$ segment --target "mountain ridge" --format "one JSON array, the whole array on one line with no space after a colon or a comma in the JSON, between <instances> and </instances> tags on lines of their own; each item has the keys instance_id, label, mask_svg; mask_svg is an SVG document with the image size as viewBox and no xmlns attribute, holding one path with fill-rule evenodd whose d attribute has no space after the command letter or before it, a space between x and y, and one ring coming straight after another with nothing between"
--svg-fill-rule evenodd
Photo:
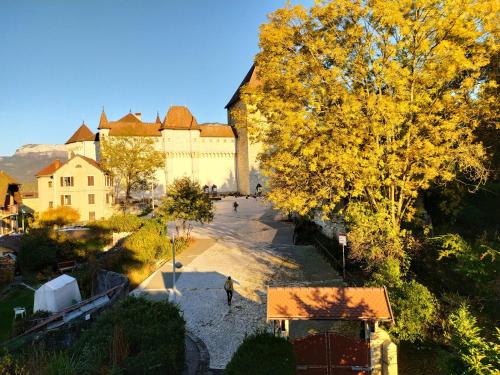
<instances>
[{"instance_id":1,"label":"mountain ridge","mask_svg":"<svg viewBox=\"0 0 500 375\"><path fill-rule=\"evenodd\" d=\"M29 187L33 185L32 183L36 181L35 173L36 173L54 160L59 159L64 161L67 160L67 154L65 145L57 144L27 144L20 146L12 156L0 156L0 169L10 175L20 183L25 184L29 183Z\"/></svg>"}]
</instances>

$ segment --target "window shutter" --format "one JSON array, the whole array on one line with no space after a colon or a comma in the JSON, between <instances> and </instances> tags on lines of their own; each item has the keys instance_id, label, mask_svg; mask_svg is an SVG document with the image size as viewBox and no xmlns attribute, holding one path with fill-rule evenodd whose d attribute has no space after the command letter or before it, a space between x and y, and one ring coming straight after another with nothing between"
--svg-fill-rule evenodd
<instances>
[{"instance_id":1,"label":"window shutter","mask_svg":"<svg viewBox=\"0 0 500 375\"><path fill-rule=\"evenodd\" d=\"M63 177L60 177L60 186L63 186Z\"/></svg>"}]
</instances>

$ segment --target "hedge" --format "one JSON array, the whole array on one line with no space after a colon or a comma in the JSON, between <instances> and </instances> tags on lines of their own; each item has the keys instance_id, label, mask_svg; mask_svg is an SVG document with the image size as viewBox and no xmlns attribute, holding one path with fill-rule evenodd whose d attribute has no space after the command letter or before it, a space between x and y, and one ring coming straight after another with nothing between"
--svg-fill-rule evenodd
<instances>
[{"instance_id":1,"label":"hedge","mask_svg":"<svg viewBox=\"0 0 500 375\"><path fill-rule=\"evenodd\" d=\"M144 223L144 219L140 218L135 215L131 214L118 214L112 216L109 218L100 222L104 226L110 229L115 232L133 232L139 229Z\"/></svg>"},{"instance_id":2,"label":"hedge","mask_svg":"<svg viewBox=\"0 0 500 375\"><path fill-rule=\"evenodd\" d=\"M165 229L159 222L153 221L147 221L145 225L125 239L123 246L125 250L130 251L134 260L144 263L150 263L163 258L170 257L171 255L171 246L167 236L166 237Z\"/></svg>"},{"instance_id":3,"label":"hedge","mask_svg":"<svg viewBox=\"0 0 500 375\"><path fill-rule=\"evenodd\" d=\"M177 306L166 302L155 302L140 298L129 297L116 305L109 311L102 314L87 332L86 330L72 351L78 356L79 362L86 367L83 372L88 373L101 373L106 369L112 369L113 373L128 374L165 374L180 375L184 369L185 351L185 323Z\"/></svg>"},{"instance_id":4,"label":"hedge","mask_svg":"<svg viewBox=\"0 0 500 375\"><path fill-rule=\"evenodd\" d=\"M264 332L259 332L246 337L233 356L224 373L226 375L295 375L295 361L292 346L285 338L276 337L270 333Z\"/></svg>"}]
</instances>

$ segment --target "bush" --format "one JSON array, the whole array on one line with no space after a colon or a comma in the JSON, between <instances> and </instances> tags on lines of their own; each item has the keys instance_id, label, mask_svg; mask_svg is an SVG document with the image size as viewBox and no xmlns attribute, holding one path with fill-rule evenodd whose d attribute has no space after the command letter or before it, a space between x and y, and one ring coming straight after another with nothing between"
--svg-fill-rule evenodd
<instances>
[{"instance_id":1,"label":"bush","mask_svg":"<svg viewBox=\"0 0 500 375\"><path fill-rule=\"evenodd\" d=\"M176 375L182 373L184 366L185 349L184 345L185 333L185 322L176 306L165 302L155 302L139 298L128 298L100 316L90 329L83 334L74 349L74 353L79 356L79 362L91 366L84 371L101 373L103 369L113 369L116 373L131 374L169 374Z\"/></svg>"},{"instance_id":2,"label":"bush","mask_svg":"<svg viewBox=\"0 0 500 375\"><path fill-rule=\"evenodd\" d=\"M167 236L166 236L164 227L160 223L153 221L147 221L145 225L124 240L123 246L125 250L130 251L134 259L142 263L148 263L171 256L171 246Z\"/></svg>"},{"instance_id":3,"label":"bush","mask_svg":"<svg viewBox=\"0 0 500 375\"><path fill-rule=\"evenodd\" d=\"M456 311L451 314L448 321L450 330L449 336L453 348L456 354L455 362L451 364L453 373L462 373L482 375L485 374L497 374L500 367L500 329L496 328L494 336L494 341L489 341L481 336L481 331L477 324L476 318L470 313L469 308L466 304L462 304Z\"/></svg>"},{"instance_id":4,"label":"bush","mask_svg":"<svg viewBox=\"0 0 500 375\"><path fill-rule=\"evenodd\" d=\"M41 225L48 226L61 226L74 223L79 221L80 217L79 212L75 209L71 207L67 206L61 206L63 207L51 208L41 213L39 221Z\"/></svg>"},{"instance_id":5,"label":"bush","mask_svg":"<svg viewBox=\"0 0 500 375\"><path fill-rule=\"evenodd\" d=\"M33 229L27 234L23 236L21 243L21 247L19 255L19 260L22 268L33 271L37 271L53 265L56 261L58 249L58 244L49 228L41 228L37 229Z\"/></svg>"},{"instance_id":6,"label":"bush","mask_svg":"<svg viewBox=\"0 0 500 375\"><path fill-rule=\"evenodd\" d=\"M389 290L391 302L395 317L395 326L391 328L391 332L400 340L412 342L425 340L430 327L435 323L438 309L438 302L434 295L423 285L413 280L409 281L403 281L397 286Z\"/></svg>"},{"instance_id":7,"label":"bush","mask_svg":"<svg viewBox=\"0 0 500 375\"><path fill-rule=\"evenodd\" d=\"M114 215L106 220L98 222L103 226L115 232L133 232L139 229L143 224L144 220L132 214L120 214L118 215Z\"/></svg>"},{"instance_id":8,"label":"bush","mask_svg":"<svg viewBox=\"0 0 500 375\"><path fill-rule=\"evenodd\" d=\"M295 375L295 360L291 343L284 339L265 332L259 332L245 338L243 342L234 354L224 373L226 375Z\"/></svg>"}]
</instances>

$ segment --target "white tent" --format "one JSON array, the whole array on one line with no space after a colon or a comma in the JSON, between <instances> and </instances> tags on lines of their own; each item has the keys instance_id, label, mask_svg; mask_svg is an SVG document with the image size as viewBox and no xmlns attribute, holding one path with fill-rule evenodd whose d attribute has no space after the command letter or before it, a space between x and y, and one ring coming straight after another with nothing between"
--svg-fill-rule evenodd
<instances>
[{"instance_id":1,"label":"white tent","mask_svg":"<svg viewBox=\"0 0 500 375\"><path fill-rule=\"evenodd\" d=\"M54 312L58 312L72 305L81 301L81 296L76 278L64 274L49 281L36 290L34 300L34 312L41 310Z\"/></svg>"}]
</instances>

